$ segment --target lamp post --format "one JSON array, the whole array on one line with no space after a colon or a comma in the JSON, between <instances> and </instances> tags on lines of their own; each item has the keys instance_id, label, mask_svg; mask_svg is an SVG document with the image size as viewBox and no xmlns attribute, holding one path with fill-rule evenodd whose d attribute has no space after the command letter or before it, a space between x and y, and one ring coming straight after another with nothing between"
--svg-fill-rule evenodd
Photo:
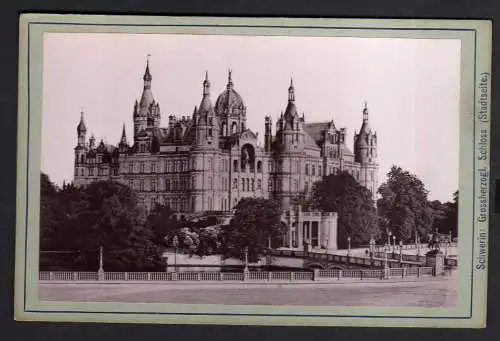
<instances>
[{"instance_id":1,"label":"lamp post","mask_svg":"<svg viewBox=\"0 0 500 341\"><path fill-rule=\"evenodd\" d=\"M417 257L420 256L420 241L418 237L417 236L416 243L417 253Z\"/></svg>"},{"instance_id":2,"label":"lamp post","mask_svg":"<svg viewBox=\"0 0 500 341\"><path fill-rule=\"evenodd\" d=\"M248 248L246 245L244 248L245 263L244 272L248 272Z\"/></svg>"},{"instance_id":3,"label":"lamp post","mask_svg":"<svg viewBox=\"0 0 500 341\"><path fill-rule=\"evenodd\" d=\"M99 261L98 278L100 280L104 280L104 276L103 261L103 246L101 245L99 249Z\"/></svg>"},{"instance_id":4,"label":"lamp post","mask_svg":"<svg viewBox=\"0 0 500 341\"><path fill-rule=\"evenodd\" d=\"M328 254L328 247L329 239L328 235L325 239L326 243L325 248L325 254Z\"/></svg>"},{"instance_id":5,"label":"lamp post","mask_svg":"<svg viewBox=\"0 0 500 341\"><path fill-rule=\"evenodd\" d=\"M347 256L350 256L351 254L351 237L349 236L347 237L348 243L348 249Z\"/></svg>"},{"instance_id":6,"label":"lamp post","mask_svg":"<svg viewBox=\"0 0 500 341\"><path fill-rule=\"evenodd\" d=\"M403 243L401 239L399 243L400 251L400 264L402 261L403 255L402 257Z\"/></svg>"},{"instance_id":7,"label":"lamp post","mask_svg":"<svg viewBox=\"0 0 500 341\"><path fill-rule=\"evenodd\" d=\"M370 256L370 263L372 267L373 265L373 257L375 249L375 245L376 243L372 236L371 236L369 244L370 250L369 254Z\"/></svg>"},{"instance_id":8,"label":"lamp post","mask_svg":"<svg viewBox=\"0 0 500 341\"><path fill-rule=\"evenodd\" d=\"M384 269L388 269L388 252L390 251L390 247L388 244L387 247L384 247Z\"/></svg>"},{"instance_id":9,"label":"lamp post","mask_svg":"<svg viewBox=\"0 0 500 341\"><path fill-rule=\"evenodd\" d=\"M176 234L173 238L172 243L172 244L174 247L174 272L177 272L176 260L177 256L178 238Z\"/></svg>"},{"instance_id":10,"label":"lamp post","mask_svg":"<svg viewBox=\"0 0 500 341\"><path fill-rule=\"evenodd\" d=\"M396 242L395 244L396 236L394 235L392 236L393 240L393 255L395 252Z\"/></svg>"},{"instance_id":11,"label":"lamp post","mask_svg":"<svg viewBox=\"0 0 500 341\"><path fill-rule=\"evenodd\" d=\"M387 245L390 245L390 241L392 234L392 233L390 230L388 233L388 238Z\"/></svg>"}]
</instances>

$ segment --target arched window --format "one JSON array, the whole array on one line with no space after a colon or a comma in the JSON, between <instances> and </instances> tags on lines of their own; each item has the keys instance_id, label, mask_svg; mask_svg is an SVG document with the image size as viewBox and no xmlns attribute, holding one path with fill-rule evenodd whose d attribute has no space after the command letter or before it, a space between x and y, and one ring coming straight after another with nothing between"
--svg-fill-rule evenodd
<instances>
[{"instance_id":1,"label":"arched window","mask_svg":"<svg viewBox=\"0 0 500 341\"><path fill-rule=\"evenodd\" d=\"M259 161L257 163L257 172L261 173L262 171L262 163L263 162Z\"/></svg>"},{"instance_id":2,"label":"arched window","mask_svg":"<svg viewBox=\"0 0 500 341\"><path fill-rule=\"evenodd\" d=\"M226 136L227 134L226 132L227 126L226 122L223 122L221 126L221 136Z\"/></svg>"},{"instance_id":3,"label":"arched window","mask_svg":"<svg viewBox=\"0 0 500 341\"><path fill-rule=\"evenodd\" d=\"M245 191L245 179L241 179L241 183L242 185L241 188L242 186L241 190L244 191Z\"/></svg>"},{"instance_id":4,"label":"arched window","mask_svg":"<svg viewBox=\"0 0 500 341\"><path fill-rule=\"evenodd\" d=\"M233 171L236 172L238 171L238 160L233 160Z\"/></svg>"},{"instance_id":5,"label":"arched window","mask_svg":"<svg viewBox=\"0 0 500 341\"><path fill-rule=\"evenodd\" d=\"M315 176L316 175L315 172L315 165L312 165L312 175Z\"/></svg>"},{"instance_id":6,"label":"arched window","mask_svg":"<svg viewBox=\"0 0 500 341\"><path fill-rule=\"evenodd\" d=\"M246 181L246 185L247 191L250 191L250 179L247 178Z\"/></svg>"},{"instance_id":7,"label":"arched window","mask_svg":"<svg viewBox=\"0 0 500 341\"><path fill-rule=\"evenodd\" d=\"M308 175L309 173L309 166L307 163L305 166L305 174Z\"/></svg>"},{"instance_id":8,"label":"arched window","mask_svg":"<svg viewBox=\"0 0 500 341\"><path fill-rule=\"evenodd\" d=\"M231 128L231 134L233 134L237 133L238 127L236 122L233 122Z\"/></svg>"},{"instance_id":9,"label":"arched window","mask_svg":"<svg viewBox=\"0 0 500 341\"><path fill-rule=\"evenodd\" d=\"M257 190L261 190L262 184L261 185L261 181L259 178L257 181Z\"/></svg>"},{"instance_id":10,"label":"arched window","mask_svg":"<svg viewBox=\"0 0 500 341\"><path fill-rule=\"evenodd\" d=\"M169 191L170 189L170 180L168 179L166 179L165 183L165 187L166 191Z\"/></svg>"}]
</instances>

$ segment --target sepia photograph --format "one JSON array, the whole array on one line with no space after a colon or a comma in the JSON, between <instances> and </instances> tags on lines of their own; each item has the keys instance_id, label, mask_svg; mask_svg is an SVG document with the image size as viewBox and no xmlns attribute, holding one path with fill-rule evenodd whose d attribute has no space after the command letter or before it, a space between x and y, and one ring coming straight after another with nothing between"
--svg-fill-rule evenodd
<instances>
[{"instance_id":1,"label":"sepia photograph","mask_svg":"<svg viewBox=\"0 0 500 341\"><path fill-rule=\"evenodd\" d=\"M308 35L159 32L60 32L56 30L43 33L40 39L39 122L39 169L30 170L30 177L39 172L38 226L29 232L37 247L30 269L35 298L42 306L108 304L117 313L122 305L173 304L172 313L221 306L273 309L334 309L353 312L369 309L404 310L425 316L427 311L458 311L471 302L460 293L469 290L471 268L486 268L484 255L472 261L472 224L460 222L474 197L462 171L464 123L464 92L489 83L489 74L483 72L464 89L464 45L459 36L442 38L338 35ZM486 119L489 102L483 97ZM486 242L487 229L479 238Z\"/></svg>"}]
</instances>

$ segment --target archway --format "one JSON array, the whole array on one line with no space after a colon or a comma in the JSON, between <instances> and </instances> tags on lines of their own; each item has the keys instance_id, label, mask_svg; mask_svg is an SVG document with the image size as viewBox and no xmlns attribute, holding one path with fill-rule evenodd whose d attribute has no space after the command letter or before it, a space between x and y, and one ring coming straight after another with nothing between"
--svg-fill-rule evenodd
<instances>
[{"instance_id":1,"label":"archway","mask_svg":"<svg viewBox=\"0 0 500 341\"><path fill-rule=\"evenodd\" d=\"M255 151L254 147L250 144L246 143L248 144L244 144L241 150L241 170L245 172L248 168L251 172L255 172Z\"/></svg>"}]
</instances>

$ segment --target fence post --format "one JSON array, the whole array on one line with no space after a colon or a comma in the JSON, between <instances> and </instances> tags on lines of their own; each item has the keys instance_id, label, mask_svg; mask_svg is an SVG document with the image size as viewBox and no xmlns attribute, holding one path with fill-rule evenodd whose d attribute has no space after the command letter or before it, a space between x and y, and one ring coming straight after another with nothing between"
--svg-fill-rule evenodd
<instances>
[{"instance_id":1,"label":"fence post","mask_svg":"<svg viewBox=\"0 0 500 341\"><path fill-rule=\"evenodd\" d=\"M172 281L177 281L178 277L177 275L179 274L175 271L176 272L172 272Z\"/></svg>"},{"instance_id":2,"label":"fence post","mask_svg":"<svg viewBox=\"0 0 500 341\"><path fill-rule=\"evenodd\" d=\"M294 272L290 272L290 281L294 281Z\"/></svg>"},{"instance_id":3,"label":"fence post","mask_svg":"<svg viewBox=\"0 0 500 341\"><path fill-rule=\"evenodd\" d=\"M360 280L364 279L363 278L363 270L360 270Z\"/></svg>"},{"instance_id":4,"label":"fence post","mask_svg":"<svg viewBox=\"0 0 500 341\"><path fill-rule=\"evenodd\" d=\"M78 280L78 273L77 272L73 272L73 280L76 281Z\"/></svg>"},{"instance_id":5,"label":"fence post","mask_svg":"<svg viewBox=\"0 0 500 341\"><path fill-rule=\"evenodd\" d=\"M272 273L270 270L268 273L268 281L272 281Z\"/></svg>"},{"instance_id":6,"label":"fence post","mask_svg":"<svg viewBox=\"0 0 500 341\"><path fill-rule=\"evenodd\" d=\"M201 272L197 272L197 281L201 281Z\"/></svg>"},{"instance_id":7,"label":"fence post","mask_svg":"<svg viewBox=\"0 0 500 341\"><path fill-rule=\"evenodd\" d=\"M151 274L149 271L147 274L147 280L150 281L151 281Z\"/></svg>"},{"instance_id":8,"label":"fence post","mask_svg":"<svg viewBox=\"0 0 500 341\"><path fill-rule=\"evenodd\" d=\"M128 272L125 272L124 275L124 280L127 281L128 281Z\"/></svg>"},{"instance_id":9,"label":"fence post","mask_svg":"<svg viewBox=\"0 0 500 341\"><path fill-rule=\"evenodd\" d=\"M421 267L417 267L417 277L421 277Z\"/></svg>"},{"instance_id":10,"label":"fence post","mask_svg":"<svg viewBox=\"0 0 500 341\"><path fill-rule=\"evenodd\" d=\"M223 281L223 272L219 272L219 280L222 281Z\"/></svg>"},{"instance_id":11,"label":"fence post","mask_svg":"<svg viewBox=\"0 0 500 341\"><path fill-rule=\"evenodd\" d=\"M406 277L406 267L403 267L402 270L402 278Z\"/></svg>"},{"instance_id":12,"label":"fence post","mask_svg":"<svg viewBox=\"0 0 500 341\"><path fill-rule=\"evenodd\" d=\"M342 271L344 270L340 269L338 271L338 280L340 280L343 275Z\"/></svg>"},{"instance_id":13,"label":"fence post","mask_svg":"<svg viewBox=\"0 0 500 341\"><path fill-rule=\"evenodd\" d=\"M314 281L318 281L319 279L319 269L313 269L313 279Z\"/></svg>"}]
</instances>

